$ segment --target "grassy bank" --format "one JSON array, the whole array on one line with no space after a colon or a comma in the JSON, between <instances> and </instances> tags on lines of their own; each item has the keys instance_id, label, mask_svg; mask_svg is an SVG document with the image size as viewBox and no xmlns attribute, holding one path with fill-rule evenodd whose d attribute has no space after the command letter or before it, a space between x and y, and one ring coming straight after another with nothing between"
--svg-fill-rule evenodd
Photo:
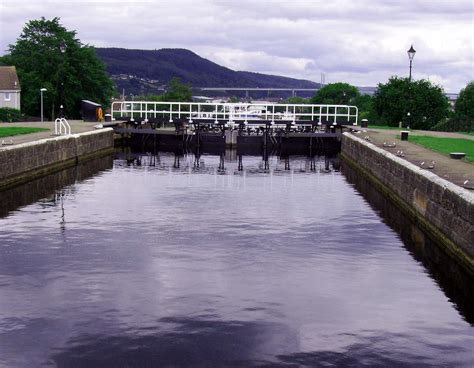
<instances>
[{"instance_id":1,"label":"grassy bank","mask_svg":"<svg viewBox=\"0 0 474 368\"><path fill-rule=\"evenodd\" d=\"M474 141L468 139L454 138L445 138L426 136L417 136L413 135L409 137L409 141L423 146L437 152L447 155L452 152L464 152L466 155L465 159L470 162L474 164Z\"/></svg>"},{"instance_id":2,"label":"grassy bank","mask_svg":"<svg viewBox=\"0 0 474 368\"><path fill-rule=\"evenodd\" d=\"M23 127L0 127L0 138L3 137L9 137L19 135L20 135L33 133L50 130L48 129L43 128Z\"/></svg>"}]
</instances>

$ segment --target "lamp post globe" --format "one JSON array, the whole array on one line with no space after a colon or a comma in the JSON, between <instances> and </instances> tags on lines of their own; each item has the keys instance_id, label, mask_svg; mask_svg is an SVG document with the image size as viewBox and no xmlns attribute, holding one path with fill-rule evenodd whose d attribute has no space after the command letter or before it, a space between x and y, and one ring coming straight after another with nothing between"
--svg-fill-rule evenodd
<instances>
[{"instance_id":1,"label":"lamp post globe","mask_svg":"<svg viewBox=\"0 0 474 368\"><path fill-rule=\"evenodd\" d=\"M409 50L407 50L407 52L409 59L410 64L409 71L409 80L411 83L412 67L412 62L415 55L416 51L413 47L413 45L412 44Z\"/></svg>"}]
</instances>

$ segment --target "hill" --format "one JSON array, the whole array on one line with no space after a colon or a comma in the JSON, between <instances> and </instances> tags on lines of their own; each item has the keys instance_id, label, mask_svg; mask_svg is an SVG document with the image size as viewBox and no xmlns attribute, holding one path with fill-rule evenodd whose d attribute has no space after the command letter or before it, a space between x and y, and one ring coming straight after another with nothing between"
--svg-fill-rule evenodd
<instances>
[{"instance_id":1,"label":"hill","mask_svg":"<svg viewBox=\"0 0 474 368\"><path fill-rule=\"evenodd\" d=\"M127 94L157 94L174 77L180 78L182 82L189 84L195 87L253 87L266 88L270 87L279 88L318 88L319 84L310 81L243 71L235 71L217 64L198 55L191 51L183 49L137 50L114 48L96 48L97 55L106 65L107 71L113 80L120 93L124 87Z\"/></svg>"}]
</instances>

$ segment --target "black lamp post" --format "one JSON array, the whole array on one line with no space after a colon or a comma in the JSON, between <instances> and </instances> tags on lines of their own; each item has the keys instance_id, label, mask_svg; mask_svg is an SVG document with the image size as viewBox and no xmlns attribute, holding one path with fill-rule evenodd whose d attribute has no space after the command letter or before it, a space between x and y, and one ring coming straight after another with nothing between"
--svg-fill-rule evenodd
<instances>
[{"instance_id":1,"label":"black lamp post","mask_svg":"<svg viewBox=\"0 0 474 368\"><path fill-rule=\"evenodd\" d=\"M59 118L64 118L64 61L65 57L64 55L66 51L67 47L65 41L61 40L59 48L62 55L61 79L60 86L60 103Z\"/></svg>"},{"instance_id":2,"label":"black lamp post","mask_svg":"<svg viewBox=\"0 0 474 368\"><path fill-rule=\"evenodd\" d=\"M412 67L412 62L415 55L416 51L413 47L413 45L412 44L410 48L407 52L409 59L410 63L409 72L409 80L411 83Z\"/></svg>"},{"instance_id":3,"label":"black lamp post","mask_svg":"<svg viewBox=\"0 0 474 368\"><path fill-rule=\"evenodd\" d=\"M409 83L410 105L412 102L412 93L411 88L412 68L412 62L415 55L416 51L413 47L413 45L412 44L409 50L407 50L407 53L410 61L409 72ZM411 125L412 119L410 111L407 114L407 123L408 127Z\"/></svg>"}]
</instances>

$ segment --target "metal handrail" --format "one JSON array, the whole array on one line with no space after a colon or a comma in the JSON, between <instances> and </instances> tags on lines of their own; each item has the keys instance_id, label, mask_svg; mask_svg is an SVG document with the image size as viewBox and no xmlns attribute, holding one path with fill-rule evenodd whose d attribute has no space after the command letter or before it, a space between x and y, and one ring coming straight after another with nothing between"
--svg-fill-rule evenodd
<instances>
[{"instance_id":1,"label":"metal handrail","mask_svg":"<svg viewBox=\"0 0 474 368\"><path fill-rule=\"evenodd\" d=\"M316 121L320 123L324 121L333 123L357 125L358 117L358 110L357 106L326 104L284 104L262 103L208 103L186 102L163 102L141 101L117 101L112 103L111 110L112 119L116 121L116 117L127 118L132 121L137 118L146 120L154 118L166 119L171 123L176 119L186 119L191 123L196 119L217 123L222 120L229 122L227 123L270 121L274 123L290 121L296 124L303 124Z\"/></svg>"},{"instance_id":2,"label":"metal handrail","mask_svg":"<svg viewBox=\"0 0 474 368\"><path fill-rule=\"evenodd\" d=\"M55 135L63 135L63 131L64 131L64 135L71 135L71 127L70 125L65 118L58 118L56 119L55 120Z\"/></svg>"}]
</instances>

